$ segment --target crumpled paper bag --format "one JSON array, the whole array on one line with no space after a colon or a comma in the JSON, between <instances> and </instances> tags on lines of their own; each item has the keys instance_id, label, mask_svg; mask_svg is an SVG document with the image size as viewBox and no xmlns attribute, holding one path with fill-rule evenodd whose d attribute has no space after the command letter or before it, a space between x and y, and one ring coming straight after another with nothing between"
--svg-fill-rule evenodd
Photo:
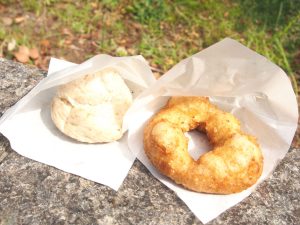
<instances>
[{"instance_id":1,"label":"crumpled paper bag","mask_svg":"<svg viewBox=\"0 0 300 225\"><path fill-rule=\"evenodd\" d=\"M129 125L129 147L138 158L150 171L153 175L176 193L203 223L207 223L229 208L246 198L260 182L267 178L287 152L289 148L297 126L298 114L297 102L289 79L283 70L265 58L232 39L227 38L180 62L159 79L155 84L147 89L137 100L131 109L135 115ZM170 96L182 96L184 95L207 96L223 110L233 113L241 122L244 131L258 138L264 157L264 168L263 173L257 184L240 193L228 195L219 195L198 193L185 189L159 173L152 165L143 151L143 129L148 119L164 105ZM198 132L190 132L186 135L190 138L189 151L194 159L209 149L208 141Z\"/></svg>"},{"instance_id":2,"label":"crumpled paper bag","mask_svg":"<svg viewBox=\"0 0 300 225\"><path fill-rule=\"evenodd\" d=\"M148 64L142 56L120 57L114 57L106 55L98 55L78 65L55 59L51 59L48 75L34 88L3 115L0 120L0 132L9 139L12 148L17 152L22 155L32 159L55 167L70 173L75 174L99 183L104 184L116 190L120 187L135 159L135 157L128 148L127 137L127 131L121 140L104 144L86 144L75 141L61 133L52 122L50 114L50 103L59 85L80 77L80 76L107 68L113 68L120 72L135 98L156 81ZM127 130L126 122L124 122L123 130ZM130 114L126 114L126 118L130 118Z\"/></svg>"}]
</instances>

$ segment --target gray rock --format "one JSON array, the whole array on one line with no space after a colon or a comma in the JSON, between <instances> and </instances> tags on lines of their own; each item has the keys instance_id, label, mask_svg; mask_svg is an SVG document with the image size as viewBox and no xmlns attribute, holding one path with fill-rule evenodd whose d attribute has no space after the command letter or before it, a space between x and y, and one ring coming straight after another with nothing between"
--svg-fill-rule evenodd
<instances>
[{"instance_id":1,"label":"gray rock","mask_svg":"<svg viewBox=\"0 0 300 225\"><path fill-rule=\"evenodd\" d=\"M46 72L38 69L34 67L26 67L21 64L11 61L0 58L0 113L1 113L16 102L29 91L45 76Z\"/></svg>"},{"instance_id":2,"label":"gray rock","mask_svg":"<svg viewBox=\"0 0 300 225\"><path fill-rule=\"evenodd\" d=\"M24 157L11 150L8 140L0 134L0 160L2 154L2 162L0 161L0 225L13 224L117 224L181 224L202 224L179 198L173 192L152 176L146 168L137 160L134 164L120 189L116 192L108 187L62 171L55 168ZM253 194L240 203L225 212L208 224L299 224L300 218L300 149L291 149L269 179L262 183ZM45 72L7 60L0 59L0 112L4 111L30 90L44 76Z\"/></svg>"}]
</instances>

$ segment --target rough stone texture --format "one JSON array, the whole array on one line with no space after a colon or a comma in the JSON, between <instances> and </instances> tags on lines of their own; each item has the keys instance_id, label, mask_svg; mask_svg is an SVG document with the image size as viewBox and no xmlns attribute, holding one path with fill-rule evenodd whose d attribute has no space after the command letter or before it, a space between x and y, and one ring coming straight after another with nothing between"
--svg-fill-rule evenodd
<instances>
[{"instance_id":1,"label":"rough stone texture","mask_svg":"<svg viewBox=\"0 0 300 225\"><path fill-rule=\"evenodd\" d=\"M30 67L25 67L21 64L10 61L5 60L0 58L0 113L1 116L4 110L11 106L19 99L35 86L43 77L47 73L44 71L42 71L34 67L28 68Z\"/></svg>"},{"instance_id":2,"label":"rough stone texture","mask_svg":"<svg viewBox=\"0 0 300 225\"><path fill-rule=\"evenodd\" d=\"M2 223L11 221L15 224L108 224L171 224L193 224L197 221L194 216L182 202L170 191L154 178L148 172L140 162L136 161L125 182L118 192L116 192L105 186L96 183L61 171L51 167L20 156L16 153L12 152L2 163L0 167L0 174L4 175L0 180L0 216Z\"/></svg>"},{"instance_id":3,"label":"rough stone texture","mask_svg":"<svg viewBox=\"0 0 300 225\"><path fill-rule=\"evenodd\" d=\"M120 190L116 192L107 187L46 165L21 156L10 149L7 139L0 134L0 225L13 224L115 224L202 224L190 211L186 205L170 190L152 176L140 162L136 160ZM208 224L214 225L219 224L299 224L300 218L300 150L295 148L290 150L286 157L278 166L271 177L260 185L252 195L239 204L233 207ZM0 59L0 113L10 106L29 90L41 79L44 72L9 61ZM2 155L4 159L1 163L1 153L6 152Z\"/></svg>"}]
</instances>

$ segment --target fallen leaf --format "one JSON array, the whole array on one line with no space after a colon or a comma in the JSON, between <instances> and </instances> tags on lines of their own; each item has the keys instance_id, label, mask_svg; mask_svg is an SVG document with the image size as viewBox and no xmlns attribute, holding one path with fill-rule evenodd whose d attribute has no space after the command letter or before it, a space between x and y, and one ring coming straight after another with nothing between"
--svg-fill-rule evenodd
<instances>
[{"instance_id":1,"label":"fallen leaf","mask_svg":"<svg viewBox=\"0 0 300 225\"><path fill-rule=\"evenodd\" d=\"M70 45L69 48L73 50L80 51L82 51L82 49L74 45Z\"/></svg>"},{"instance_id":2,"label":"fallen leaf","mask_svg":"<svg viewBox=\"0 0 300 225\"><path fill-rule=\"evenodd\" d=\"M100 34L102 36L101 32L97 31L94 31L94 33L93 31L88 39L92 40L95 39L96 40L100 38Z\"/></svg>"},{"instance_id":3,"label":"fallen leaf","mask_svg":"<svg viewBox=\"0 0 300 225\"><path fill-rule=\"evenodd\" d=\"M2 21L5 26L10 26L13 22L13 20L9 17L2 17Z\"/></svg>"},{"instance_id":4,"label":"fallen leaf","mask_svg":"<svg viewBox=\"0 0 300 225\"><path fill-rule=\"evenodd\" d=\"M49 40L45 39L44 39L40 41L40 54L42 55L46 55L47 53L50 49L50 44Z\"/></svg>"},{"instance_id":5,"label":"fallen leaf","mask_svg":"<svg viewBox=\"0 0 300 225\"><path fill-rule=\"evenodd\" d=\"M127 50L130 55L132 55L136 54L136 50L132 48L128 48Z\"/></svg>"},{"instance_id":6,"label":"fallen leaf","mask_svg":"<svg viewBox=\"0 0 300 225\"><path fill-rule=\"evenodd\" d=\"M80 38L83 39L91 39L91 34L80 34Z\"/></svg>"},{"instance_id":7,"label":"fallen leaf","mask_svg":"<svg viewBox=\"0 0 300 225\"><path fill-rule=\"evenodd\" d=\"M13 51L15 49L16 45L16 40L15 39L11 39L8 43L7 48L8 51Z\"/></svg>"},{"instance_id":8,"label":"fallen leaf","mask_svg":"<svg viewBox=\"0 0 300 225\"><path fill-rule=\"evenodd\" d=\"M159 26L162 31L164 28L164 24L162 23L160 23Z\"/></svg>"},{"instance_id":9,"label":"fallen leaf","mask_svg":"<svg viewBox=\"0 0 300 225\"><path fill-rule=\"evenodd\" d=\"M40 68L44 70L48 70L49 62L51 57L49 56L47 56L43 58L41 64L40 63Z\"/></svg>"},{"instance_id":10,"label":"fallen leaf","mask_svg":"<svg viewBox=\"0 0 300 225\"><path fill-rule=\"evenodd\" d=\"M126 44L127 40L125 39L120 39L122 40L117 40L117 42L119 45L123 45Z\"/></svg>"},{"instance_id":11,"label":"fallen leaf","mask_svg":"<svg viewBox=\"0 0 300 225\"><path fill-rule=\"evenodd\" d=\"M65 39L64 42L65 45L69 45L72 44L72 39Z\"/></svg>"},{"instance_id":12,"label":"fallen leaf","mask_svg":"<svg viewBox=\"0 0 300 225\"><path fill-rule=\"evenodd\" d=\"M58 3L55 5L56 9L67 9L65 8L69 6L65 3Z\"/></svg>"},{"instance_id":13,"label":"fallen leaf","mask_svg":"<svg viewBox=\"0 0 300 225\"><path fill-rule=\"evenodd\" d=\"M19 46L18 51L19 52L16 52L13 54L17 60L18 61L22 63L27 63L29 60L29 51L28 47L27 47L23 45L24 46Z\"/></svg>"},{"instance_id":14,"label":"fallen leaf","mask_svg":"<svg viewBox=\"0 0 300 225\"><path fill-rule=\"evenodd\" d=\"M155 68L159 66L154 62L150 62L151 67L155 67Z\"/></svg>"},{"instance_id":15,"label":"fallen leaf","mask_svg":"<svg viewBox=\"0 0 300 225\"><path fill-rule=\"evenodd\" d=\"M91 2L90 5L91 5L93 9L97 9L98 7L98 6L97 2Z\"/></svg>"},{"instance_id":16,"label":"fallen leaf","mask_svg":"<svg viewBox=\"0 0 300 225\"><path fill-rule=\"evenodd\" d=\"M38 67L40 67L41 62L41 58L36 58L38 59L34 60L34 65Z\"/></svg>"},{"instance_id":17,"label":"fallen leaf","mask_svg":"<svg viewBox=\"0 0 300 225\"><path fill-rule=\"evenodd\" d=\"M25 55L29 56L30 53L29 48L23 45L21 46L19 46L18 52Z\"/></svg>"},{"instance_id":18,"label":"fallen leaf","mask_svg":"<svg viewBox=\"0 0 300 225\"><path fill-rule=\"evenodd\" d=\"M73 36L72 32L67 28L63 28L62 30L62 34L69 35L69 36Z\"/></svg>"},{"instance_id":19,"label":"fallen leaf","mask_svg":"<svg viewBox=\"0 0 300 225\"><path fill-rule=\"evenodd\" d=\"M98 48L99 47L97 43L94 41L93 42L92 40L91 45Z\"/></svg>"},{"instance_id":20,"label":"fallen leaf","mask_svg":"<svg viewBox=\"0 0 300 225\"><path fill-rule=\"evenodd\" d=\"M60 47L64 47L64 42L65 40L64 39L60 39L59 41L58 39L58 46Z\"/></svg>"},{"instance_id":21,"label":"fallen leaf","mask_svg":"<svg viewBox=\"0 0 300 225\"><path fill-rule=\"evenodd\" d=\"M50 62L50 56L45 56L47 57L39 57L38 59L34 60L34 65L41 69L46 70L48 70L49 60Z\"/></svg>"},{"instance_id":22,"label":"fallen leaf","mask_svg":"<svg viewBox=\"0 0 300 225\"><path fill-rule=\"evenodd\" d=\"M24 22L27 18L26 16L20 16L18 17L17 17L14 19L15 23L19 24L20 23Z\"/></svg>"},{"instance_id":23,"label":"fallen leaf","mask_svg":"<svg viewBox=\"0 0 300 225\"><path fill-rule=\"evenodd\" d=\"M28 55L21 52L18 52L14 53L14 55L18 62L25 63L27 63L29 60L29 56Z\"/></svg>"},{"instance_id":24,"label":"fallen leaf","mask_svg":"<svg viewBox=\"0 0 300 225\"><path fill-rule=\"evenodd\" d=\"M39 58L39 52L37 48L33 48L31 49L30 49L29 53L29 57L33 59L35 59Z\"/></svg>"},{"instance_id":25,"label":"fallen leaf","mask_svg":"<svg viewBox=\"0 0 300 225\"><path fill-rule=\"evenodd\" d=\"M78 41L79 44L82 45L86 42L86 39L80 38Z\"/></svg>"},{"instance_id":26,"label":"fallen leaf","mask_svg":"<svg viewBox=\"0 0 300 225\"><path fill-rule=\"evenodd\" d=\"M142 29L142 25L138 23L135 23L135 22L131 24L136 30L138 30Z\"/></svg>"},{"instance_id":27,"label":"fallen leaf","mask_svg":"<svg viewBox=\"0 0 300 225\"><path fill-rule=\"evenodd\" d=\"M43 39L43 41L42 39L40 43L43 48L49 48L50 47L50 43L49 40L45 39Z\"/></svg>"}]
</instances>

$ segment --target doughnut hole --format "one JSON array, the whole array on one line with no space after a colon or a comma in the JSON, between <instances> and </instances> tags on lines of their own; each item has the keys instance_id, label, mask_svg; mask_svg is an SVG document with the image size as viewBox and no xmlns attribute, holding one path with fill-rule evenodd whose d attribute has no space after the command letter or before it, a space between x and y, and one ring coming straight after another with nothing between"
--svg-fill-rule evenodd
<instances>
[{"instance_id":1,"label":"doughnut hole","mask_svg":"<svg viewBox=\"0 0 300 225\"><path fill-rule=\"evenodd\" d=\"M213 145L211 145L205 132L201 132L201 131L195 129L185 133L185 135L188 139L188 151L190 156L196 161L198 160L200 156L213 149Z\"/></svg>"}]
</instances>

